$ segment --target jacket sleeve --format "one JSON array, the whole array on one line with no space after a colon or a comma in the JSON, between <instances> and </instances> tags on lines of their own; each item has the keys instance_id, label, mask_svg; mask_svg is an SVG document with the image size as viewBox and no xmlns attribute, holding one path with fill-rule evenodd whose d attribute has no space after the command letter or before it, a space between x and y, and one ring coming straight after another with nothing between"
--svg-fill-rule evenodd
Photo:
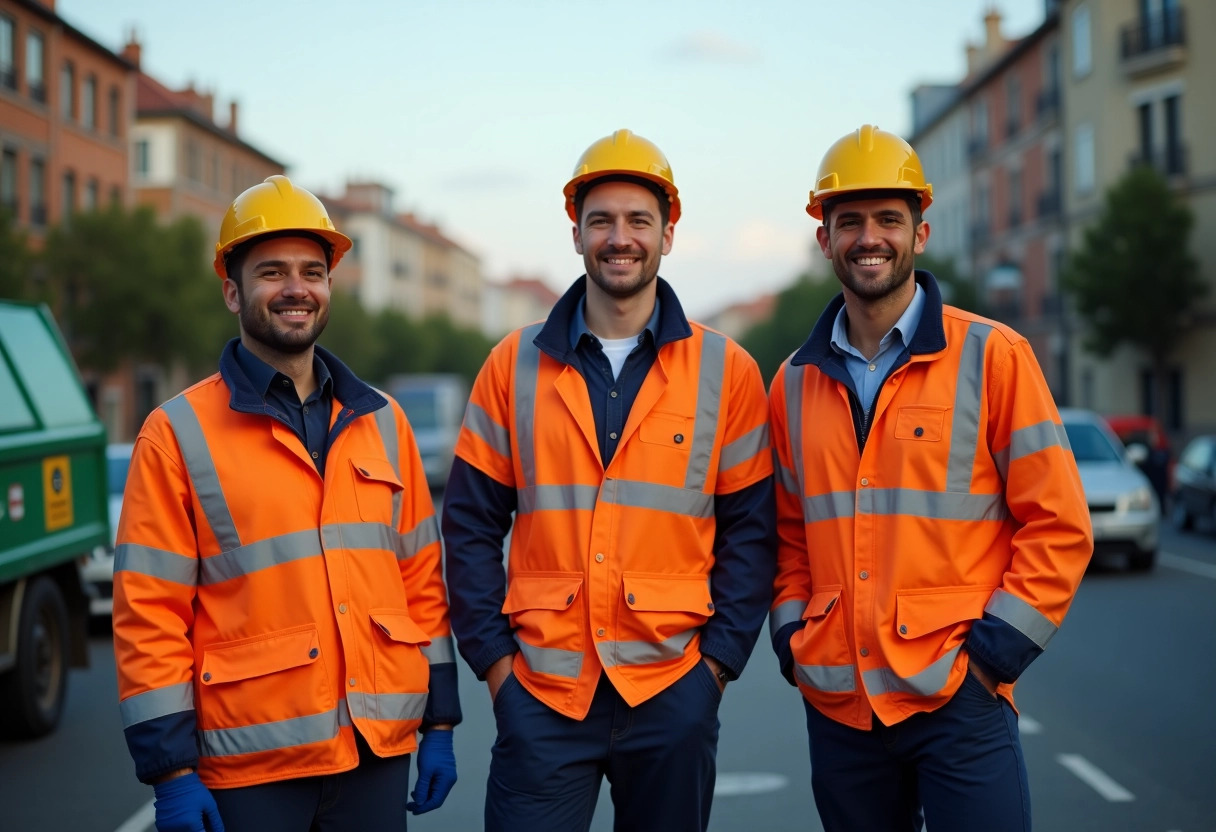
<instances>
[{"instance_id":1,"label":"jacket sleeve","mask_svg":"<svg viewBox=\"0 0 1216 832\"><path fill-rule=\"evenodd\" d=\"M508 618L502 611L506 594L503 546L513 519L517 499L511 451L510 385L511 343L518 334L509 337L491 353L474 384L456 448L456 455L445 492L442 527L446 544L453 627L461 654L478 679L483 679L493 662L518 650Z\"/></svg>"},{"instance_id":2,"label":"jacket sleeve","mask_svg":"<svg viewBox=\"0 0 1216 832\"><path fill-rule=\"evenodd\" d=\"M1081 480L1053 399L1028 343L1021 339L994 345L988 387L987 442L1005 482L1006 506L1016 528L1012 537L1010 563L1003 580L988 601L982 618L974 623L966 644L969 656L1000 682L1012 683L1041 652L1060 627L1093 552L1092 528Z\"/></svg>"},{"instance_id":3,"label":"jacket sleeve","mask_svg":"<svg viewBox=\"0 0 1216 832\"><path fill-rule=\"evenodd\" d=\"M146 783L177 769L198 767L197 725L194 701L193 650L189 637L194 621L193 609L198 577L196 531L190 485L166 416L159 408L150 415L134 446L117 534L114 570L113 632L120 710L125 737L139 779Z\"/></svg>"},{"instance_id":4,"label":"jacket sleeve","mask_svg":"<svg viewBox=\"0 0 1216 832\"><path fill-rule=\"evenodd\" d=\"M418 626L431 637L431 643L422 648L430 670L429 694L422 720L423 731L433 724L458 724L462 718L458 691L457 674L447 598L443 577L442 549L438 524L417 445L412 430L399 405L390 398L389 406L393 409L398 436L398 466L404 487L398 532L402 537L404 558L399 554L398 563L411 617Z\"/></svg>"},{"instance_id":5,"label":"jacket sleeve","mask_svg":"<svg viewBox=\"0 0 1216 832\"><path fill-rule=\"evenodd\" d=\"M714 564L709 575L714 612L702 629L700 651L722 664L733 679L741 674L760 633L771 597L771 585L775 567L772 465L765 391L757 364L743 349L730 342L731 353L724 382L725 420L715 492L715 521Z\"/></svg>"},{"instance_id":6,"label":"jacket sleeve","mask_svg":"<svg viewBox=\"0 0 1216 832\"><path fill-rule=\"evenodd\" d=\"M788 373L789 365L787 361L782 365L772 383L769 396L769 415L773 440L775 480L777 566L769 623L770 634L781 672L790 684L794 684L793 659L790 643L793 633L805 626L803 614L812 594L803 506L789 439L786 384L801 376Z\"/></svg>"}]
</instances>

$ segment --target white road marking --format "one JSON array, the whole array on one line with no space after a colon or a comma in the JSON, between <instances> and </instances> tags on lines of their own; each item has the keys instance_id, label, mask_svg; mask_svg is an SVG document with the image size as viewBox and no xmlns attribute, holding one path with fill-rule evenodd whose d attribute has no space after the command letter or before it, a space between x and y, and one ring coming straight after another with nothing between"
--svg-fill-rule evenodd
<instances>
[{"instance_id":1,"label":"white road marking","mask_svg":"<svg viewBox=\"0 0 1216 832\"><path fill-rule=\"evenodd\" d=\"M1211 579L1216 580L1216 565L1164 552L1160 552L1159 559L1161 565Z\"/></svg>"},{"instance_id":2,"label":"white road marking","mask_svg":"<svg viewBox=\"0 0 1216 832\"><path fill-rule=\"evenodd\" d=\"M149 801L119 827L115 832L145 832L152 827L155 819L154 801Z\"/></svg>"},{"instance_id":3,"label":"white road marking","mask_svg":"<svg viewBox=\"0 0 1216 832\"><path fill-rule=\"evenodd\" d=\"M1023 734L1041 734L1043 729L1041 724L1032 718L1024 714L1018 715L1018 722L1019 732Z\"/></svg>"},{"instance_id":4,"label":"white road marking","mask_svg":"<svg viewBox=\"0 0 1216 832\"><path fill-rule=\"evenodd\" d=\"M778 791L786 787L789 783L788 778L780 774L764 772L739 772L733 773L717 774L714 791L715 797L752 795Z\"/></svg>"},{"instance_id":5,"label":"white road marking","mask_svg":"<svg viewBox=\"0 0 1216 832\"><path fill-rule=\"evenodd\" d=\"M1109 802L1129 802L1135 800L1134 795L1116 782L1105 773L1081 756L1073 754L1059 754L1056 759L1059 763L1096 791Z\"/></svg>"}]
</instances>

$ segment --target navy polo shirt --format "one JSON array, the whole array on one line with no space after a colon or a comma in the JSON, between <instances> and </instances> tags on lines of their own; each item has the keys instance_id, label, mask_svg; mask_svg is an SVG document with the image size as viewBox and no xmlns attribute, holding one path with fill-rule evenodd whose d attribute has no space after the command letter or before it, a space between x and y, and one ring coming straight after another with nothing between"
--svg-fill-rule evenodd
<instances>
[{"instance_id":1,"label":"navy polo shirt","mask_svg":"<svg viewBox=\"0 0 1216 832\"><path fill-rule=\"evenodd\" d=\"M235 352L237 362L255 389L262 396L267 413L292 428L313 460L319 473L323 476L333 399L333 381L329 370L319 354L314 353L313 368L317 378L317 387L302 403L291 378L267 364L246 348L242 343L238 343Z\"/></svg>"}]
</instances>

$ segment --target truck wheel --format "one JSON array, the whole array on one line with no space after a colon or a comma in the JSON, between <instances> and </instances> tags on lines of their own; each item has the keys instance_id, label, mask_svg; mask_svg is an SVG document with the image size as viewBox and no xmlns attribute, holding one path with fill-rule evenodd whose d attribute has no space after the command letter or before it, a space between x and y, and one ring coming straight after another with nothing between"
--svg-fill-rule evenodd
<instances>
[{"instance_id":1,"label":"truck wheel","mask_svg":"<svg viewBox=\"0 0 1216 832\"><path fill-rule=\"evenodd\" d=\"M68 669L68 616L66 604L56 583L48 576L38 576L29 583L23 599L18 625L16 666L0 678L0 714L4 715L5 733L14 738L34 738L48 733L56 727L64 707Z\"/></svg>"}]
</instances>

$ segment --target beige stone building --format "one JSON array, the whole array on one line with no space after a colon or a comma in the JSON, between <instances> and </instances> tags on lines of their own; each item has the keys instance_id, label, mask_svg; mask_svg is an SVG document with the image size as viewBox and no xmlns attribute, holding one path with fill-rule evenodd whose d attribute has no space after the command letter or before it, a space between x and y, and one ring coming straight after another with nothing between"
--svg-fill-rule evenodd
<instances>
[{"instance_id":1,"label":"beige stone building","mask_svg":"<svg viewBox=\"0 0 1216 832\"><path fill-rule=\"evenodd\" d=\"M1063 201L1070 247L1075 248L1081 242L1084 228L1097 219L1106 189L1135 164L1150 164L1162 171L1196 216L1190 244L1203 276L1212 288L1207 300L1191 313L1196 326L1176 351L1169 374L1167 400L1161 418L1175 435L1216 429L1216 247L1216 143L1211 140L1216 120L1216 3L1200 0L1066 0L1060 3L1065 176ZM1151 380L1148 358L1127 347L1105 362L1082 351L1079 337L1071 339L1073 386L1077 403L1104 413L1148 412Z\"/></svg>"}]
</instances>

